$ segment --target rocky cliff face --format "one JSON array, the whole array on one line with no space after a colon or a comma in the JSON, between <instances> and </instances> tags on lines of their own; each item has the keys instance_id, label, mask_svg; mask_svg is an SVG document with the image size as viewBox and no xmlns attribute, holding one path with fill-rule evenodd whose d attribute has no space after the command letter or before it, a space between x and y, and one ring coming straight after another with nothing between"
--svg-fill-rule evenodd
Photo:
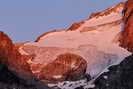
<instances>
[{"instance_id":1,"label":"rocky cliff face","mask_svg":"<svg viewBox=\"0 0 133 89\"><path fill-rule=\"evenodd\" d=\"M61 81L76 80L81 79L79 78L84 77L86 71L87 65L86 61L81 57L77 55L69 53L64 53L66 54L62 54L57 57L54 62L53 62L49 64L45 67L43 69L41 72L41 79L45 81L45 80L48 81L52 82L53 80L53 82L57 81L57 82Z\"/></svg>"},{"instance_id":2,"label":"rocky cliff face","mask_svg":"<svg viewBox=\"0 0 133 89\"><path fill-rule=\"evenodd\" d=\"M1 32L0 33L0 61L3 65L4 64L8 65L8 68L15 72L17 72L18 75L22 77L24 77L26 74L26 78L30 78L32 76L30 68L26 61L31 57L29 56L21 55L16 48L11 40L5 33Z\"/></svg>"},{"instance_id":3,"label":"rocky cliff face","mask_svg":"<svg viewBox=\"0 0 133 89\"><path fill-rule=\"evenodd\" d=\"M132 39L133 33L133 23L132 25L133 21L133 1L132 0L128 0L125 5L124 11L123 12L124 16L123 17L123 23L124 21L123 25L124 23L123 28L123 32L121 33L120 44L121 46L125 48L129 51L133 52L133 37Z\"/></svg>"}]
</instances>

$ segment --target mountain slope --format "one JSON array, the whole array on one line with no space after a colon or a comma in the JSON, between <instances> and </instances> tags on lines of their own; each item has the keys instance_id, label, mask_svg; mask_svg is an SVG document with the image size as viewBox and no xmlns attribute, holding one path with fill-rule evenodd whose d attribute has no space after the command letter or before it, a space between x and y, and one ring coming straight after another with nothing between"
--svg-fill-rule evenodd
<instances>
[{"instance_id":1,"label":"mountain slope","mask_svg":"<svg viewBox=\"0 0 133 89\"><path fill-rule=\"evenodd\" d=\"M35 56L33 60L30 60L30 63L35 64L42 64L43 66L44 62L47 65L55 60L60 54L65 53L73 53L82 57L86 60L87 64L87 69L86 73L88 73L91 77L95 79L98 76L104 71L104 69L113 64L116 64L123 60L123 59L131 54L131 53L119 46L119 42L117 41L119 37L119 34L122 30L122 11L125 3L121 3L117 5L104 11L96 13L97 14L92 14L89 19L74 24L69 28L65 30L48 32L49 33L44 33L43 35L39 36L35 42L28 42L19 47L19 52L23 55L34 55ZM48 49L50 51L40 51L41 48L41 50L45 49L44 50ZM36 71L31 71L34 72Z\"/></svg>"},{"instance_id":2,"label":"mountain slope","mask_svg":"<svg viewBox=\"0 0 133 89\"><path fill-rule=\"evenodd\" d=\"M110 60L110 59L114 61L120 60L129 55L130 53L124 49L118 46L117 37L118 35L121 31L121 23L122 25L121 19L122 17L121 12L123 8L124 4L125 3L121 3L116 6L113 7L113 9L109 9L102 12L101 13L99 16L94 16L89 19L85 21L83 21L82 25L76 29L71 31L70 29L66 30L50 32L47 34L41 35L37 41L38 42L29 42L24 45L30 45L40 47L53 47L70 49L70 53L71 51L77 54L82 56L83 58L87 60L87 62L91 64L92 61L94 61L94 63L100 61L100 56L103 55L102 60L102 61L106 60ZM104 58L105 55L109 57L105 58L107 57ZM108 12L110 14L105 14ZM106 15L101 15L102 13ZM53 56L52 54L51 56ZM21 51L22 53L22 50ZM75 50L77 51L74 51ZM44 54L45 56L45 53Z\"/></svg>"}]
</instances>

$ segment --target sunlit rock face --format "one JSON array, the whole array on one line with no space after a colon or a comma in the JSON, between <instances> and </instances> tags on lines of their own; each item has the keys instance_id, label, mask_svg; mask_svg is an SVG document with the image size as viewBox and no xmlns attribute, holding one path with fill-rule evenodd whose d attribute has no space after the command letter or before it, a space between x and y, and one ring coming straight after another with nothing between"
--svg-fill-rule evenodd
<instances>
[{"instance_id":1,"label":"sunlit rock face","mask_svg":"<svg viewBox=\"0 0 133 89\"><path fill-rule=\"evenodd\" d=\"M31 78L32 76L32 74L29 66L26 61L32 57L28 56L24 56L24 55L22 56L18 51L14 45L12 41L5 33L1 32L0 33L0 62L3 64L7 65L9 69L13 71L14 73L16 72L17 74L23 78Z\"/></svg>"},{"instance_id":2,"label":"sunlit rock face","mask_svg":"<svg viewBox=\"0 0 133 89\"><path fill-rule=\"evenodd\" d=\"M123 25L124 23L123 27L123 31L121 35L120 41L120 45L125 48L129 51L133 52L133 0L128 0L125 5L123 12Z\"/></svg>"},{"instance_id":3,"label":"sunlit rock face","mask_svg":"<svg viewBox=\"0 0 133 89\"><path fill-rule=\"evenodd\" d=\"M55 60L47 65L42 69L41 74L42 75L40 79L43 79L41 80L52 82L53 80L53 82L57 81L56 82L62 81L66 80L65 81L69 80L69 81L73 80L77 79L76 80L80 79L81 76L82 78L85 74L86 68L87 68L87 64L85 60L81 57L77 55L69 53L64 53L66 54L62 54L58 56L57 57Z\"/></svg>"}]
</instances>

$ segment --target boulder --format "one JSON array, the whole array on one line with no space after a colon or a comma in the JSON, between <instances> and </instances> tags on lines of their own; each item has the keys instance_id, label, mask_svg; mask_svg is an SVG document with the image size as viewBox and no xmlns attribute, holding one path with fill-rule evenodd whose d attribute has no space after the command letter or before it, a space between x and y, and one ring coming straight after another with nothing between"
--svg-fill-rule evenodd
<instances>
[{"instance_id":1,"label":"boulder","mask_svg":"<svg viewBox=\"0 0 133 89\"><path fill-rule=\"evenodd\" d=\"M44 80L47 80L52 82L53 80L54 82L57 81L72 80L71 81L76 79L80 79L80 77L81 77L85 74L87 66L87 62L80 56L75 54L69 53L64 53L66 54L61 54L58 56L57 57L55 60L46 66L44 68L41 73L42 76L40 78Z\"/></svg>"}]
</instances>

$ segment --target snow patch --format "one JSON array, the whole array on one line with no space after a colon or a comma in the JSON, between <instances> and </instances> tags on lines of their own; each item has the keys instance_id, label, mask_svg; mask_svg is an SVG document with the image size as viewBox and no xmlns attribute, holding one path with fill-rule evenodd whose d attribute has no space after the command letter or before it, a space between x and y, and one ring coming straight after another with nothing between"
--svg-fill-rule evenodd
<instances>
[{"instance_id":1,"label":"snow patch","mask_svg":"<svg viewBox=\"0 0 133 89\"><path fill-rule=\"evenodd\" d=\"M23 48L22 46L21 48L20 46L19 51L22 55L28 55L30 54L23 50Z\"/></svg>"},{"instance_id":2,"label":"snow patch","mask_svg":"<svg viewBox=\"0 0 133 89\"><path fill-rule=\"evenodd\" d=\"M74 81L68 81L60 82L56 84L48 84L49 87L54 88L68 89L75 89L75 88L83 86L84 89L93 88L96 86L93 84L89 84L86 79L82 79L84 80Z\"/></svg>"},{"instance_id":3,"label":"snow patch","mask_svg":"<svg viewBox=\"0 0 133 89\"><path fill-rule=\"evenodd\" d=\"M108 79L108 76L104 76L103 75L104 79Z\"/></svg>"},{"instance_id":4,"label":"snow patch","mask_svg":"<svg viewBox=\"0 0 133 89\"><path fill-rule=\"evenodd\" d=\"M54 75L53 78L60 79L58 78L62 78L62 75Z\"/></svg>"}]
</instances>

